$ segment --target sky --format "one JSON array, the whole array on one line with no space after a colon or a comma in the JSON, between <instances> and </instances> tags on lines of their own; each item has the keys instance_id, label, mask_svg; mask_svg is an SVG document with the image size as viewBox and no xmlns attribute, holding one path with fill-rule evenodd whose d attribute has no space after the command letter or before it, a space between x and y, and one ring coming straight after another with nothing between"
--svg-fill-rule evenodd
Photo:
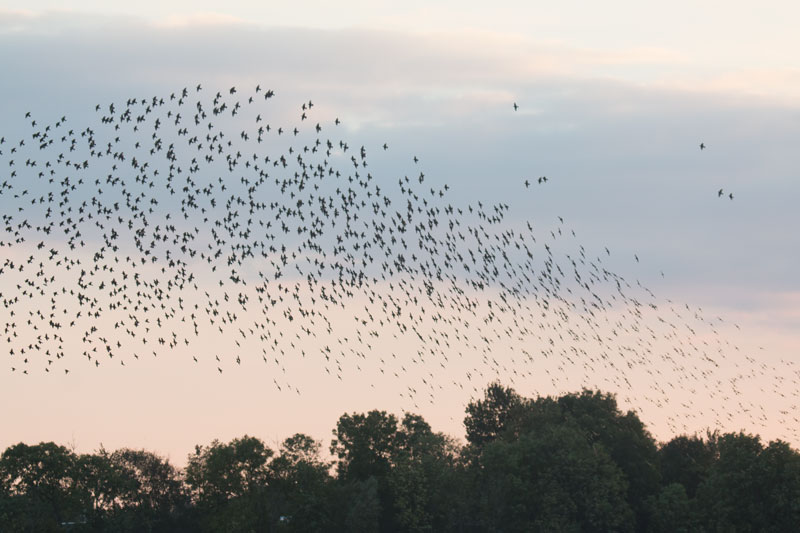
<instances>
[{"instance_id":1,"label":"sky","mask_svg":"<svg viewBox=\"0 0 800 533\"><path fill-rule=\"evenodd\" d=\"M290 121L301 103L314 99L315 119L327 123L338 117L351 144L370 147L376 177L419 171L410 161L415 154L432 184L448 184L453 203L508 202L510 226L531 220L545 232L558 229L561 216L591 256L604 253L615 271L650 288L661 308L682 307L725 321L702 334L718 339L737 380L735 403L708 395L720 382L709 379L701 389L664 404L665 392L647 399L647 387L624 391L610 376L594 376L597 385L618 393L623 407L635 409L658 439L715 425L721 412L725 430L746 430L800 445L796 416L800 333L800 246L796 149L800 136L800 37L793 26L800 7L792 2L674 2L654 7L641 2L502 2L490 8L485 2L225 2L65 2L36 1L0 3L0 137L19 139L28 133L27 110L46 122L66 115L75 127L95 120L94 105L164 95L201 83L210 96L229 87L270 87L276 93L270 121ZM193 365L179 348L151 359L95 368L75 362L69 375L19 374L0 363L1 448L17 442L57 441L84 451L125 446L155 450L181 465L195 445L251 434L272 445L298 431L326 441L341 413L374 409L419 411L436 429L461 438L464 404L497 375L488 372L469 391L451 387L427 404L400 395L408 383L379 381L371 353L363 359L365 370L349 368L345 381L327 379L314 363L288 358L277 377L254 357L219 374L214 365ZM512 383L522 395L552 394L592 385L593 376L566 376L558 382L530 377ZM374 348L409 357L413 349L384 340ZM549 175L548 188L525 189L523 181ZM447 380L472 365L468 359L436 378ZM497 354L522 349L518 344L497 342ZM225 349L224 340L209 334L205 345ZM7 296L16 290L6 275L2 292Z\"/></svg>"}]
</instances>

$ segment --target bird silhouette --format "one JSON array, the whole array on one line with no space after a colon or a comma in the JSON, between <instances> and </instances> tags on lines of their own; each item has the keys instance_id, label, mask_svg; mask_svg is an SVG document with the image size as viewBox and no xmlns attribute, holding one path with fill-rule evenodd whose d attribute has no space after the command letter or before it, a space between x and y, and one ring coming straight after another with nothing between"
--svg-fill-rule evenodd
<instances>
[{"instance_id":1,"label":"bird silhouette","mask_svg":"<svg viewBox=\"0 0 800 533\"><path fill-rule=\"evenodd\" d=\"M79 357L99 372L111 360L127 369L139 363L143 345L155 356L188 354L199 367L218 368L218 379L231 379L225 369L254 360L267 366L277 391L295 391L292 358L311 360L321 374L338 383L371 368L375 380L403 381L408 399L432 402L447 388L477 390L480 382L502 374L515 383L532 383L543 375L555 387L605 378L607 386L629 392L636 382L653 406L667 406L704 390L720 401L736 398L742 384L716 372L738 357L720 332L720 324L701 311L661 300L644 284L611 268L626 262L607 248L583 246L566 220L526 221L504 199L458 202L453 181L421 167L419 157L400 156L414 171L395 166L391 173L377 170L392 157L388 141L372 144L348 139L320 98L287 104L260 85L208 92L193 84L171 93L96 105L93 118L81 126L62 116L54 123L26 121L26 134L0 155L0 280L0 327L12 370L71 368ZM758 361L739 358L734 361L756 376L768 371ZM673 423L700 415L677 405ZM212 359L207 347L222 343L229 351ZM388 353L402 344L407 354ZM548 182L544 175L523 184Z\"/></svg>"}]
</instances>

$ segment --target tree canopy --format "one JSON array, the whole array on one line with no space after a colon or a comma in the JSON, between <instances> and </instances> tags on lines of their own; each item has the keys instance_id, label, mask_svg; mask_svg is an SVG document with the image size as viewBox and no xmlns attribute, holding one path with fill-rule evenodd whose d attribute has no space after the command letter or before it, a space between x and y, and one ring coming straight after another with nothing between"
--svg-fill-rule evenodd
<instances>
[{"instance_id":1,"label":"tree canopy","mask_svg":"<svg viewBox=\"0 0 800 533\"><path fill-rule=\"evenodd\" d=\"M321 442L305 434L291 435L273 450L257 437L248 436L197 446L181 470L153 452L129 449L82 454L51 442L11 445L0 456L0 531L364 531L505 531L598 531L675 532L708 531L800 531L800 453L781 440L764 444L756 434L708 432L704 435L680 435L658 444L634 411L621 411L613 394L587 390L555 397L526 398L497 382L465 407L465 444L435 430L418 414L406 413L400 418L387 412L345 413L336 422L327 455Z\"/></svg>"}]
</instances>

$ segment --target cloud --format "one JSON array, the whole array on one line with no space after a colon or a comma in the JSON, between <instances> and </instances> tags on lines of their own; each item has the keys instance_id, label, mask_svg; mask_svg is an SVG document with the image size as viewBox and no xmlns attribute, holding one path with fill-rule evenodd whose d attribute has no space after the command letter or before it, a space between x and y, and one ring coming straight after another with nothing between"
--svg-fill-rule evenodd
<instances>
[{"instance_id":1,"label":"cloud","mask_svg":"<svg viewBox=\"0 0 800 533\"><path fill-rule=\"evenodd\" d=\"M87 15L73 12L0 12L0 32L7 33L13 28L18 35L5 43L12 47L23 44L27 35L51 34L59 28L58 45L69 50L90 39L97 45L90 55L101 60L124 49L129 49L126 59L136 59L131 52L140 51L140 57L154 68L188 64L191 68L209 71L222 68L243 72L262 71L301 75L307 79L335 79L345 83L375 83L385 86L428 86L446 83L467 83L484 86L500 82L529 82L541 77L584 76L588 69L608 66L673 63L681 59L667 50L641 48L608 53L576 48L548 41L537 42L521 35L472 30L437 32L415 32L360 29L321 30L303 28L263 27L234 16L212 12L169 16L150 22L132 17ZM130 68L130 63L119 61L118 65Z\"/></svg>"},{"instance_id":2,"label":"cloud","mask_svg":"<svg viewBox=\"0 0 800 533\"><path fill-rule=\"evenodd\" d=\"M522 35L473 30L425 32L264 27L234 17L211 13L150 21L129 17L102 17L60 12L2 12L0 28L25 26L20 32L0 31L0 46L3 50L0 111L11 129L22 108L55 115L69 109L76 124L93 116L93 104L168 93L201 82L209 91L260 84L276 91L273 121L290 120L301 102L313 97L320 121L341 116L347 129L366 143L390 136L392 146L422 155L432 174L452 183L466 202L485 193L485 182L491 179L495 193L521 202L520 217L533 211L542 218L565 215L592 241L607 243L618 249L645 252L678 283L694 279L796 287L791 265L796 263L797 237L790 230L798 220L787 200L797 191L786 153L800 138L795 122L797 103L790 94L800 78L792 69L727 72L697 75L689 58L661 47L634 47L617 51L591 50L549 40L538 41ZM518 176L556 174L546 197L518 198ZM737 202L707 204L720 186L737 194ZM710 147L702 155L696 147L702 140ZM510 107L515 100L522 107L515 114ZM750 94L761 86L759 97Z\"/></svg>"},{"instance_id":3,"label":"cloud","mask_svg":"<svg viewBox=\"0 0 800 533\"><path fill-rule=\"evenodd\" d=\"M420 94L450 96L455 92L496 93L549 81L604 80L660 89L721 94L752 94L789 96L800 94L800 75L793 69L762 69L758 72L716 71L710 76L683 53L665 47L639 46L609 50L584 48L550 39L539 40L521 34L469 29L419 32L357 28L343 29L317 29L258 25L240 16L209 12L169 15L151 21L129 16L108 16L61 11L0 11L0 32L7 50L24 62L30 73L60 71L70 83L70 76L99 83L98 74L105 73L108 83L118 79L128 84L157 84L194 77L210 82L271 77L285 86L337 91L369 103L382 95Z\"/></svg>"},{"instance_id":4,"label":"cloud","mask_svg":"<svg viewBox=\"0 0 800 533\"><path fill-rule=\"evenodd\" d=\"M0 34L23 32L30 29L31 24L36 17L34 12L26 10L6 10L0 9Z\"/></svg>"},{"instance_id":5,"label":"cloud","mask_svg":"<svg viewBox=\"0 0 800 533\"><path fill-rule=\"evenodd\" d=\"M172 15L157 20L152 24L157 28L165 28L169 29L193 27L206 28L210 26L249 26L246 20L239 17L221 13L209 12L199 12L190 14Z\"/></svg>"}]
</instances>

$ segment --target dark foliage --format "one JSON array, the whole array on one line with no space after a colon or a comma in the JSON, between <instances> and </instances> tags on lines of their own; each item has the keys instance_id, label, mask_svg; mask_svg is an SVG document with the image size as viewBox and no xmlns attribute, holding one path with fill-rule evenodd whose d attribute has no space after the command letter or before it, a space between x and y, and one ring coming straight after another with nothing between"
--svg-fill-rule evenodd
<instances>
[{"instance_id":1,"label":"dark foliage","mask_svg":"<svg viewBox=\"0 0 800 533\"><path fill-rule=\"evenodd\" d=\"M764 445L759 437L742 433L676 437L658 446L636 413L619 411L614 395L588 391L551 398L526 399L500 384L491 384L482 399L470 403L465 410L466 446L432 429L422 417L408 413L401 420L383 411L342 415L337 422L330 447L331 461L321 455L322 444L307 435L295 434L273 451L259 439L251 436L197 447L182 471L149 451L125 449L82 455L53 443L11 445L0 455L0 531L273 531L277 532L470 531L632 531L657 532L726 531L800 531L800 454L781 440Z\"/></svg>"}]
</instances>

